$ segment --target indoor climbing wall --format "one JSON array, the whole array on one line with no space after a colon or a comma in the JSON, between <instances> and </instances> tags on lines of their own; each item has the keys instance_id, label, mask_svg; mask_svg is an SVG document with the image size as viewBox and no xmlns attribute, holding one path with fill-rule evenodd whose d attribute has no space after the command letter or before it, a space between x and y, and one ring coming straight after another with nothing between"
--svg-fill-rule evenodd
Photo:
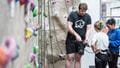
<instances>
[{"instance_id":1,"label":"indoor climbing wall","mask_svg":"<svg viewBox=\"0 0 120 68\"><path fill-rule=\"evenodd\" d=\"M92 19L92 26L94 22L100 18L100 8L99 1L93 0L87 1L89 0L0 0L0 68L2 68L6 66L8 68L65 68L65 58L66 54L65 49L65 41L67 33L67 20L68 16L71 11L77 11L78 9L78 5L80 2L84 2L88 4L88 8L89 8L87 12L91 15ZM90 47L88 47L85 49L85 53L83 57L82 58L82 68L88 68L94 66L94 55ZM93 34L94 34L93 30L92 30L90 38L91 39Z\"/></svg>"}]
</instances>

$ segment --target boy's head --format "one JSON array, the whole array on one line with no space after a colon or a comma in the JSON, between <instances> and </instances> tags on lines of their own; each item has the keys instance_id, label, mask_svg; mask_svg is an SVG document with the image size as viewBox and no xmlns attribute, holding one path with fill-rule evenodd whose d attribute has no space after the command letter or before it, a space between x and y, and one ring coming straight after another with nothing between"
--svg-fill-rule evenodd
<instances>
[{"instance_id":1,"label":"boy's head","mask_svg":"<svg viewBox=\"0 0 120 68\"><path fill-rule=\"evenodd\" d=\"M78 8L79 10L79 14L80 16L84 16L88 8L87 4L85 3L80 3Z\"/></svg>"},{"instance_id":2,"label":"boy's head","mask_svg":"<svg viewBox=\"0 0 120 68\"><path fill-rule=\"evenodd\" d=\"M108 19L106 23L107 26L110 30L115 28L116 21L114 20L116 19L110 18L112 19Z\"/></svg>"},{"instance_id":3,"label":"boy's head","mask_svg":"<svg viewBox=\"0 0 120 68\"><path fill-rule=\"evenodd\" d=\"M94 24L94 27L97 32L102 30L104 27L103 21L100 20L98 21Z\"/></svg>"}]
</instances>

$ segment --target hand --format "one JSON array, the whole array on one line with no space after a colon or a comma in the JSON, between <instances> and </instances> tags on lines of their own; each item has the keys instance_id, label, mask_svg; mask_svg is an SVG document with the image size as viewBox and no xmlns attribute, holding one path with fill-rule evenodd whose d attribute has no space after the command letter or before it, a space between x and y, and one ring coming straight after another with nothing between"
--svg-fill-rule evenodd
<instances>
[{"instance_id":1,"label":"hand","mask_svg":"<svg viewBox=\"0 0 120 68\"><path fill-rule=\"evenodd\" d=\"M83 43L86 43L84 44L88 43L88 40L84 40Z\"/></svg>"},{"instance_id":2,"label":"hand","mask_svg":"<svg viewBox=\"0 0 120 68\"><path fill-rule=\"evenodd\" d=\"M76 35L76 40L80 42L81 41L82 41L81 37L78 35Z\"/></svg>"},{"instance_id":3,"label":"hand","mask_svg":"<svg viewBox=\"0 0 120 68\"><path fill-rule=\"evenodd\" d=\"M100 52L102 50L98 49L97 49L93 52L96 54Z\"/></svg>"},{"instance_id":4,"label":"hand","mask_svg":"<svg viewBox=\"0 0 120 68\"><path fill-rule=\"evenodd\" d=\"M85 46L90 47L88 43L88 40L84 40L83 43Z\"/></svg>"}]
</instances>

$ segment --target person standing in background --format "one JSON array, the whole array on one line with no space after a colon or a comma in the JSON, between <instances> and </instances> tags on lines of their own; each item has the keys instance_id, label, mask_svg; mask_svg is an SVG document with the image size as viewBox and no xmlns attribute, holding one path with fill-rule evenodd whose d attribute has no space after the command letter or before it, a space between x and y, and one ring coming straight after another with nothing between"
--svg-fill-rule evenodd
<instances>
[{"instance_id":1,"label":"person standing in background","mask_svg":"<svg viewBox=\"0 0 120 68\"><path fill-rule=\"evenodd\" d=\"M103 21L97 21L94 25L94 27L97 33L96 33L92 39L92 46L91 46L93 51L95 54L95 68L106 68L107 62L107 53L109 42L109 40L104 27Z\"/></svg>"},{"instance_id":2,"label":"person standing in background","mask_svg":"<svg viewBox=\"0 0 120 68\"><path fill-rule=\"evenodd\" d=\"M118 60L119 53L120 49L119 46L120 48L120 29L119 28L115 28L116 23L115 19L111 18L112 19L107 20L106 24L109 29L108 35L109 37L109 49L111 53L110 54L111 59L112 60L108 61L109 68L118 68L117 64Z\"/></svg>"}]
</instances>

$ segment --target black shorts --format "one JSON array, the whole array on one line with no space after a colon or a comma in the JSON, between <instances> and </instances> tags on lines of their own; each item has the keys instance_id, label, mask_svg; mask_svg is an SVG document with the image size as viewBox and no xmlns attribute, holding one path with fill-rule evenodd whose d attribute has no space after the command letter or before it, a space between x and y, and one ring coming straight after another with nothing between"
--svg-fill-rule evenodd
<instances>
[{"instance_id":1,"label":"black shorts","mask_svg":"<svg viewBox=\"0 0 120 68\"><path fill-rule=\"evenodd\" d=\"M78 53L82 55L83 53L84 55L84 51L85 45L82 43L84 42L77 42L74 40L68 40L67 38L66 43L66 53L69 54L74 53ZM82 52L79 52L80 51Z\"/></svg>"}]
</instances>

